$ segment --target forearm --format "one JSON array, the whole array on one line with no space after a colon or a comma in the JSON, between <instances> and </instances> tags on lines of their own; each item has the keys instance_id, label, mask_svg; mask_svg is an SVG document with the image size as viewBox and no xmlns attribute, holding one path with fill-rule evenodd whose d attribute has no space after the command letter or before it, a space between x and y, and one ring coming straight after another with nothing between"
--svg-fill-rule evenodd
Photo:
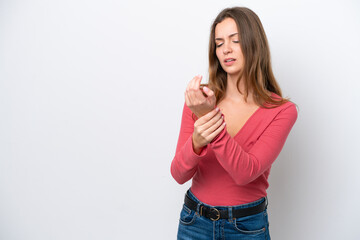
<instances>
[{"instance_id":1,"label":"forearm","mask_svg":"<svg viewBox=\"0 0 360 240\"><path fill-rule=\"evenodd\" d=\"M193 134L192 136L192 145L194 153L197 153L195 154L200 155L203 150L204 150L206 146L204 146L202 147L195 143L194 141Z\"/></svg>"},{"instance_id":2,"label":"forearm","mask_svg":"<svg viewBox=\"0 0 360 240\"><path fill-rule=\"evenodd\" d=\"M238 185L244 185L256 179L268 169L279 155L292 128L297 118L297 111L294 105L284 109L266 126L264 130L254 143L251 148L246 151L244 149L240 144L227 133L226 129L223 129L216 139L212 142L209 145L213 151L222 167L224 168Z\"/></svg>"},{"instance_id":3,"label":"forearm","mask_svg":"<svg viewBox=\"0 0 360 240\"><path fill-rule=\"evenodd\" d=\"M215 141L211 143L211 147L218 160L220 164L229 174L238 185L244 185L248 183L257 178L262 169L260 162L253 156L245 151L227 132L226 129L220 133L219 137Z\"/></svg>"},{"instance_id":4,"label":"forearm","mask_svg":"<svg viewBox=\"0 0 360 240\"><path fill-rule=\"evenodd\" d=\"M196 173L198 164L201 159L206 153L206 148L201 148L199 152L195 152L199 150L197 149L193 149L192 137L190 136L181 149L176 153L174 158L171 164L171 173L174 179L180 184L182 184L186 182L191 179L194 175Z\"/></svg>"}]
</instances>

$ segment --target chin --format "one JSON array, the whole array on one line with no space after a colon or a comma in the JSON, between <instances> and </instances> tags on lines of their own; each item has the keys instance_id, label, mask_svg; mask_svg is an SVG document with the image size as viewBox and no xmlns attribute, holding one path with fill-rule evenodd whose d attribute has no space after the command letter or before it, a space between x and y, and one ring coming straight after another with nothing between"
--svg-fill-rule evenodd
<instances>
[{"instance_id":1,"label":"chin","mask_svg":"<svg viewBox=\"0 0 360 240\"><path fill-rule=\"evenodd\" d=\"M231 69L231 70L226 69L225 72L230 75L238 75L240 72L240 70L235 70Z\"/></svg>"}]
</instances>

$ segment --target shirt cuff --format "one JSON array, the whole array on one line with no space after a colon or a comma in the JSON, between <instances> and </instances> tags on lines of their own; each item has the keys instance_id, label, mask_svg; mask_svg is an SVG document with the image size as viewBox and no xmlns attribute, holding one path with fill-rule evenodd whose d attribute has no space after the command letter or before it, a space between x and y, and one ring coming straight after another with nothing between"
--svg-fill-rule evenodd
<instances>
[{"instance_id":1,"label":"shirt cuff","mask_svg":"<svg viewBox=\"0 0 360 240\"><path fill-rule=\"evenodd\" d=\"M207 145L201 148L201 150L199 154L195 153L194 148L193 150L192 136L193 135L191 135L188 140L186 144L191 146L186 146L189 147L191 149L191 153L192 157L202 157L206 155L207 153Z\"/></svg>"}]
</instances>

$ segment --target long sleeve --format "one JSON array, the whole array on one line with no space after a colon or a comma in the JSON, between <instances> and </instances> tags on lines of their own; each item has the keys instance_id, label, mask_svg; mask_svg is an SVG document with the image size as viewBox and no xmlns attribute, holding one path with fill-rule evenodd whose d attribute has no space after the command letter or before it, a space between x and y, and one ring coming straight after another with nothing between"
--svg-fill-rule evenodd
<instances>
[{"instance_id":1,"label":"long sleeve","mask_svg":"<svg viewBox=\"0 0 360 240\"><path fill-rule=\"evenodd\" d=\"M247 153L227 132L225 127L215 140L208 145L214 152L220 164L238 185L244 185L249 183L257 178L266 170L267 170L279 155L292 128L297 118L297 110L295 105L292 103L279 112L265 129Z\"/></svg>"},{"instance_id":2,"label":"long sleeve","mask_svg":"<svg viewBox=\"0 0 360 240\"><path fill-rule=\"evenodd\" d=\"M203 148L199 155L194 152L192 142L192 136L194 129L194 121L192 117L192 113L190 109L184 104L181 123L180 131L177 145L176 152L171 164L171 173L173 177L179 184L183 184L192 178L196 172L199 161L206 155L207 151L207 146L203 147Z\"/></svg>"}]
</instances>

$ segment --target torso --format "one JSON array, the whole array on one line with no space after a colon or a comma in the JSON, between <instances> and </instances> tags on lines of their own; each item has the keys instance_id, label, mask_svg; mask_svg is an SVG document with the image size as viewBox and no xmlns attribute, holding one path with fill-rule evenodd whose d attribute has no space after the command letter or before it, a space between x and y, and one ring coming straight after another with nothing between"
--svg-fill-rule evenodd
<instances>
[{"instance_id":1,"label":"torso","mask_svg":"<svg viewBox=\"0 0 360 240\"><path fill-rule=\"evenodd\" d=\"M217 104L221 111L224 115L225 117L226 127L227 131L231 137L234 137L241 129L245 124L250 117L258 110L259 106L254 103L237 102L233 102L228 100L223 100Z\"/></svg>"}]
</instances>

